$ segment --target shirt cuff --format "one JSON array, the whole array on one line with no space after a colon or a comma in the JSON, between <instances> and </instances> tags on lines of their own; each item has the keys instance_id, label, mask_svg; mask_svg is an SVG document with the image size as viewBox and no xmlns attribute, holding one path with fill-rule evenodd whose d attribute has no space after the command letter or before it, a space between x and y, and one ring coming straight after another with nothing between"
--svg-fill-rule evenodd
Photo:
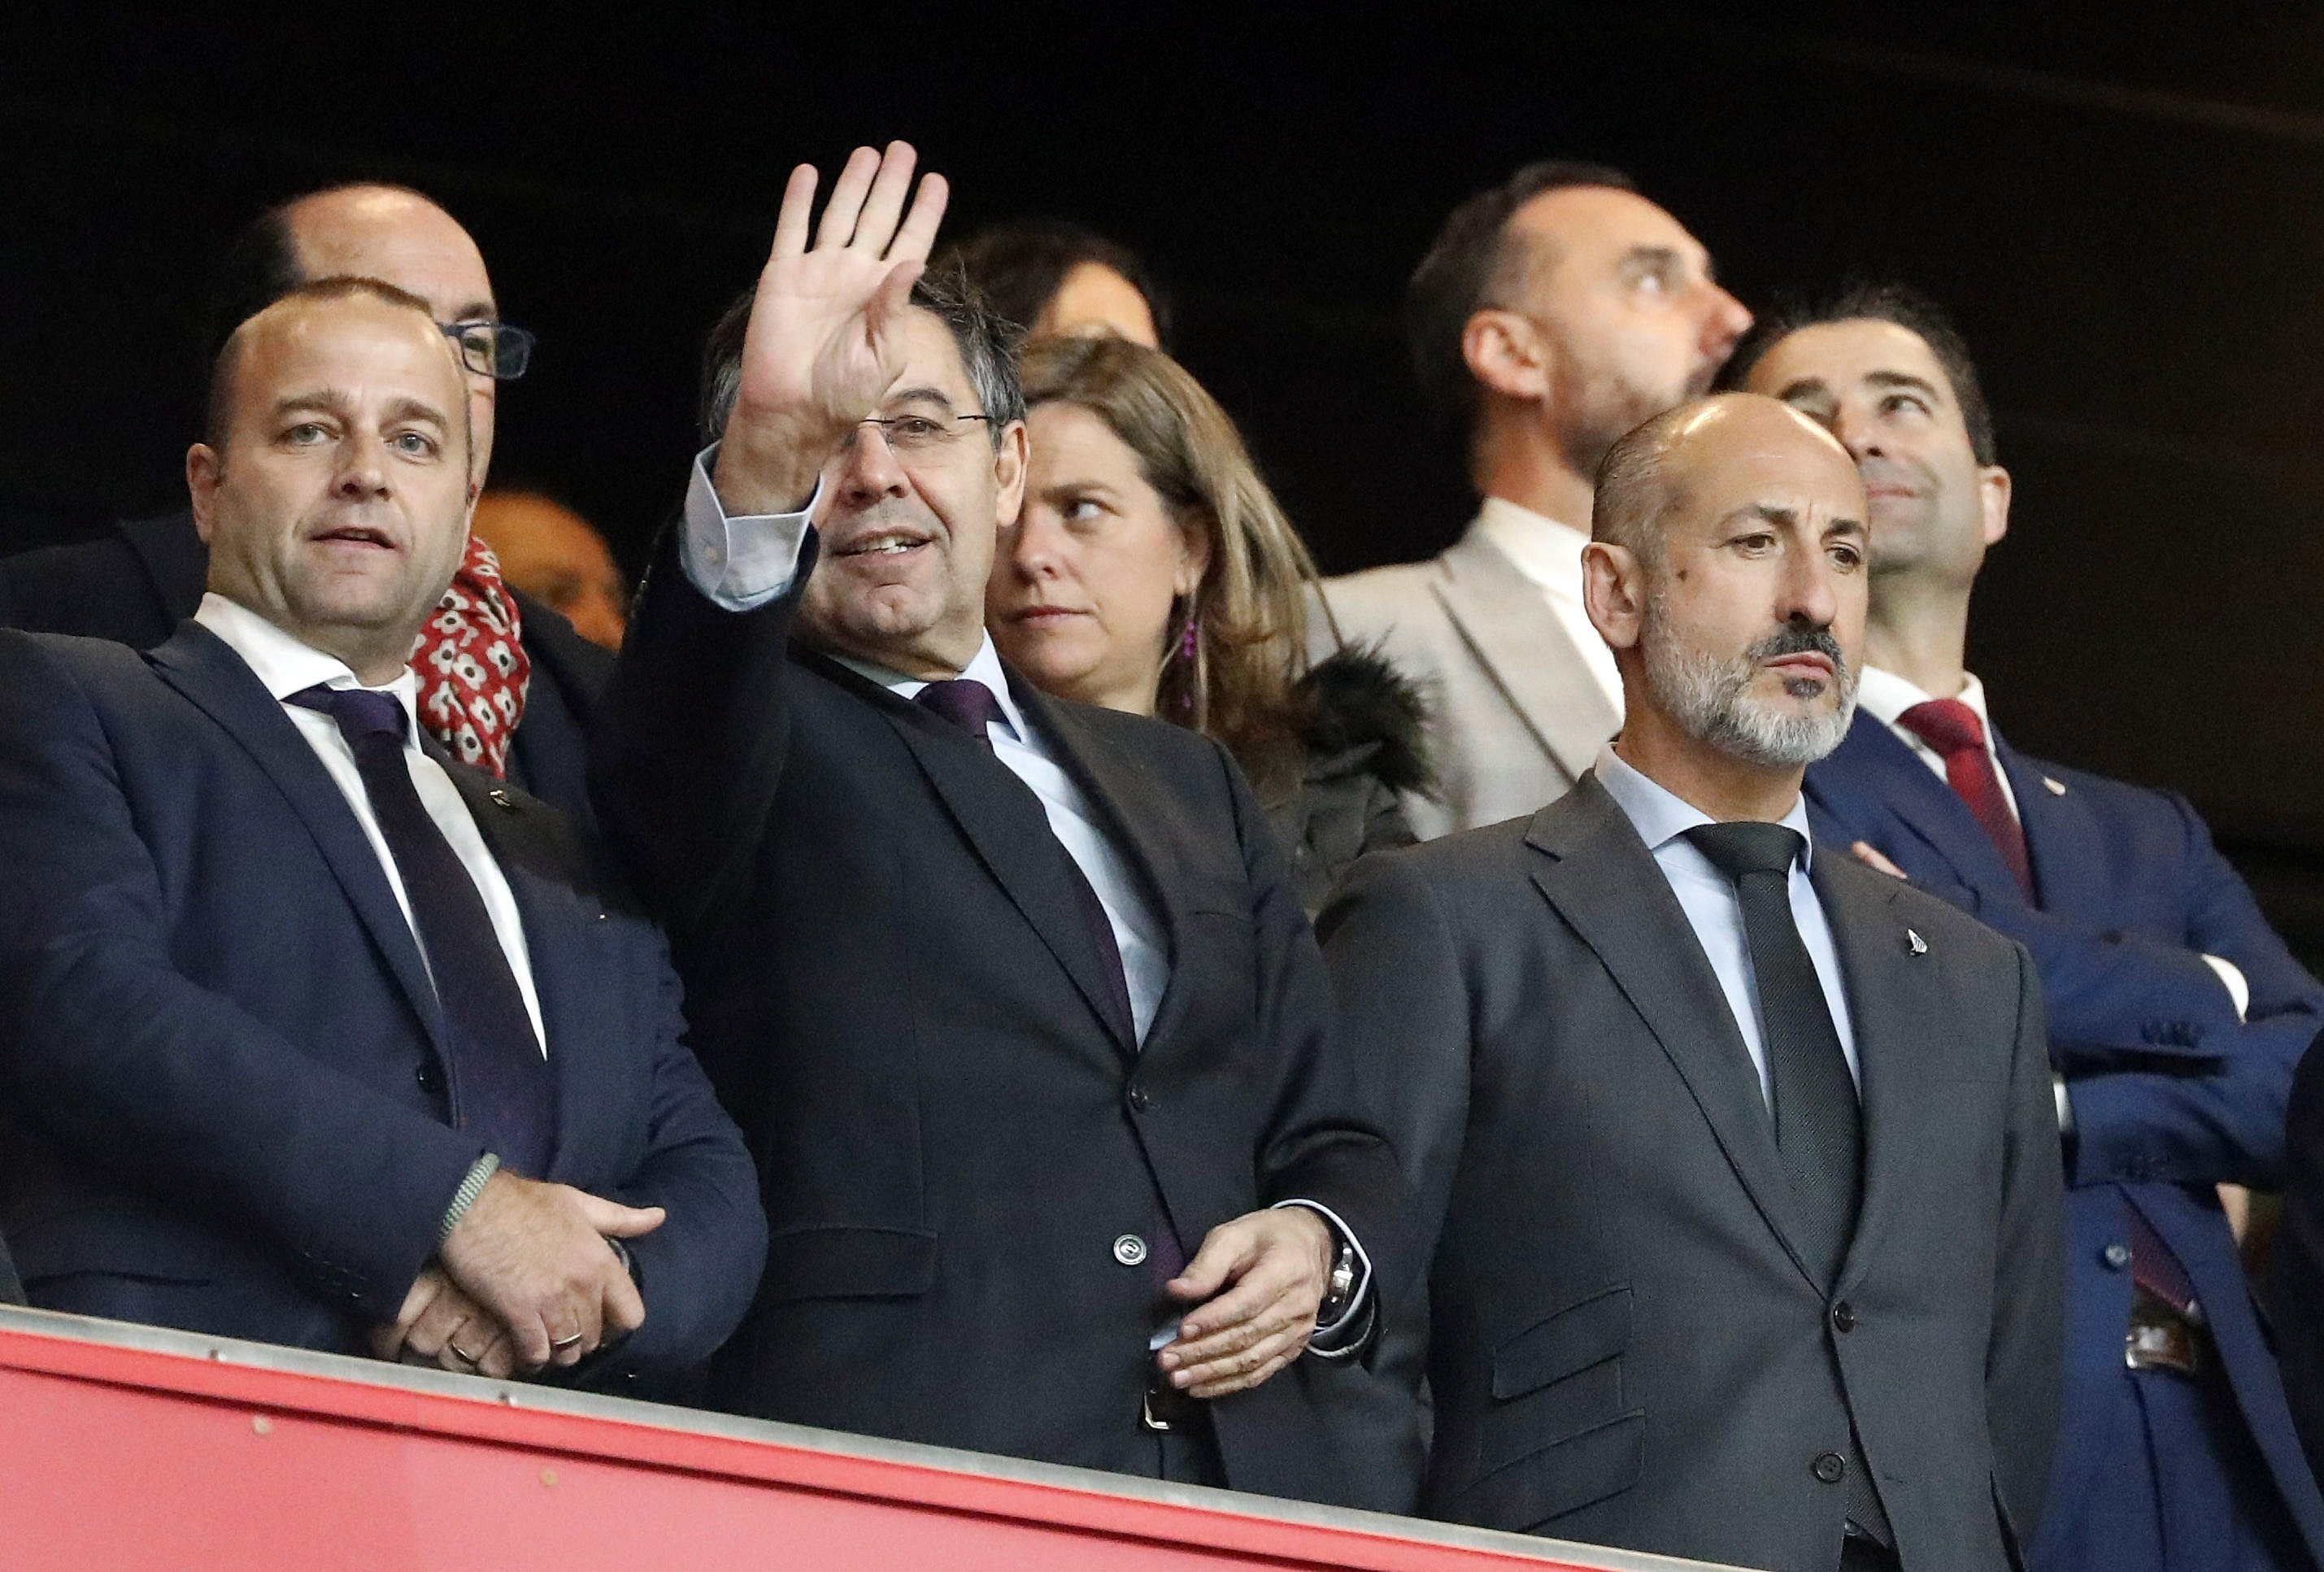
<instances>
[{"instance_id":1,"label":"shirt cuff","mask_svg":"<svg viewBox=\"0 0 2324 1572\"><path fill-rule=\"evenodd\" d=\"M2246 1020L2250 999L2249 983L2242 972L2234 963L2217 956L2204 954L2200 957L2214 971L2229 994L2239 1022Z\"/></svg>"},{"instance_id":2,"label":"shirt cuff","mask_svg":"<svg viewBox=\"0 0 2324 1572\"><path fill-rule=\"evenodd\" d=\"M688 580L707 598L724 609L737 612L752 611L787 592L796 576L799 556L823 490L821 480L805 507L795 513L729 517L710 477L719 444L713 444L695 458L684 509L680 544L680 563Z\"/></svg>"},{"instance_id":3,"label":"shirt cuff","mask_svg":"<svg viewBox=\"0 0 2324 1572\"><path fill-rule=\"evenodd\" d=\"M1327 1324L1319 1324L1311 1336L1308 1352L1323 1359L1344 1357L1352 1352L1360 1338L1334 1346L1342 1334L1360 1325L1370 1298L1372 1276L1371 1263L1360 1240L1333 1209L1310 1199L1294 1198L1276 1203L1274 1209L1295 1207L1308 1209L1321 1216L1332 1229L1336 1241L1344 1241L1351 1249L1357 1270L1356 1286L1342 1313Z\"/></svg>"}]
</instances>

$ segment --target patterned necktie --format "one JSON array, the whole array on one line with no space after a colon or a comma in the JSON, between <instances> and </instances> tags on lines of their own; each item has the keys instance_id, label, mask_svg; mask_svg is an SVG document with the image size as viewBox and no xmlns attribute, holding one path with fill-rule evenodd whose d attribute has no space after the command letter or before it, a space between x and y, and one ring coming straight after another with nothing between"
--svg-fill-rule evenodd
<instances>
[{"instance_id":1,"label":"patterned necktie","mask_svg":"<svg viewBox=\"0 0 2324 1572\"><path fill-rule=\"evenodd\" d=\"M2010 806L1987 748L1984 726L1973 708L1958 699L1932 699L1912 707L1898 717L1896 724L1915 735L1943 758L1948 782L1968 807L2028 899L2034 894L2029 858L2022 826Z\"/></svg>"},{"instance_id":2,"label":"patterned necktie","mask_svg":"<svg viewBox=\"0 0 2324 1572\"><path fill-rule=\"evenodd\" d=\"M394 696L364 689L314 687L290 696L288 702L327 715L337 723L353 754L374 814L401 877L445 1019L459 1127L469 1131L514 1172L534 1179L546 1177L556 1139L555 1087L520 988L475 884L419 797L406 762L407 717Z\"/></svg>"},{"instance_id":3,"label":"patterned necktie","mask_svg":"<svg viewBox=\"0 0 2324 1572\"><path fill-rule=\"evenodd\" d=\"M529 692L530 660L522 643L521 609L503 584L497 559L480 537L471 536L458 571L417 638L409 661L420 682L416 706L420 723L461 761L505 780L508 754Z\"/></svg>"},{"instance_id":4,"label":"patterned necktie","mask_svg":"<svg viewBox=\"0 0 2324 1572\"><path fill-rule=\"evenodd\" d=\"M1686 836L1736 886L1760 1009L1777 1145L1805 1226L1804 1249L1825 1292L1832 1291L1855 1231L1862 1177L1861 1118L1858 1094L1827 999L1792 911L1790 875L1805 842L1788 827L1757 821L1696 826ZM1847 1466L1849 1520L1885 1545L1894 1545L1893 1532L1852 1429Z\"/></svg>"}]
</instances>

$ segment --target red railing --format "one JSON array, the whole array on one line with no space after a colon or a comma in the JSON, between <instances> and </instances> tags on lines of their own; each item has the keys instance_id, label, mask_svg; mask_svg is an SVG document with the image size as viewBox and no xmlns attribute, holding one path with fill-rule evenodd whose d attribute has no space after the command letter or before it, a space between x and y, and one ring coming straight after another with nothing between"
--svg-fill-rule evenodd
<instances>
[{"instance_id":1,"label":"red railing","mask_svg":"<svg viewBox=\"0 0 2324 1572\"><path fill-rule=\"evenodd\" d=\"M661 1567L706 1572L731 1567L1104 1569L1137 1572L1240 1567L1374 1568L1392 1572L1477 1572L1498 1567L1673 1570L1695 1564L1018 1462L42 1312L0 1308L0 1567L59 1572L471 1568L503 1572Z\"/></svg>"}]
</instances>

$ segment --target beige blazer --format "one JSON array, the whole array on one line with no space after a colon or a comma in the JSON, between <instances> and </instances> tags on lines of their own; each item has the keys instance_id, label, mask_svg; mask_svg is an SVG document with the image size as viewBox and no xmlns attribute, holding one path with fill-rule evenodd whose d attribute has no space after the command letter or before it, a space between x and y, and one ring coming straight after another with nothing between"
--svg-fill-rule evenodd
<instances>
[{"instance_id":1,"label":"beige blazer","mask_svg":"<svg viewBox=\"0 0 2324 1572\"><path fill-rule=\"evenodd\" d=\"M1530 814L1564 794L1590 766L1601 744L1618 729L1620 719L1539 591L1473 527L1459 542L1434 559L1377 569L1325 581L1321 590L1342 634L1350 644L1373 644L1423 691L1431 709L1430 736L1440 781L1438 800L1413 798L1404 804L1414 830L1423 838ZM1317 659L1332 647L1332 629L1318 616L1310 637Z\"/></svg>"}]
</instances>

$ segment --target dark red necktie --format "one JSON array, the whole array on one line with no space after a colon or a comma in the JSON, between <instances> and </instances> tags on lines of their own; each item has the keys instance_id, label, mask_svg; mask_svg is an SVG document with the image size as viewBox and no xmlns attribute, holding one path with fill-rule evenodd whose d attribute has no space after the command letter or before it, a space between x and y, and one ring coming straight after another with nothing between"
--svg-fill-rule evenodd
<instances>
[{"instance_id":1,"label":"dark red necktie","mask_svg":"<svg viewBox=\"0 0 2324 1572\"><path fill-rule=\"evenodd\" d=\"M2003 789L1987 748L1984 726L1975 710L1959 699L1934 699L1917 704L1898 716L1896 724L1915 735L1943 758L1949 784L1961 797L2029 900L2034 893L2024 830Z\"/></svg>"}]
</instances>

